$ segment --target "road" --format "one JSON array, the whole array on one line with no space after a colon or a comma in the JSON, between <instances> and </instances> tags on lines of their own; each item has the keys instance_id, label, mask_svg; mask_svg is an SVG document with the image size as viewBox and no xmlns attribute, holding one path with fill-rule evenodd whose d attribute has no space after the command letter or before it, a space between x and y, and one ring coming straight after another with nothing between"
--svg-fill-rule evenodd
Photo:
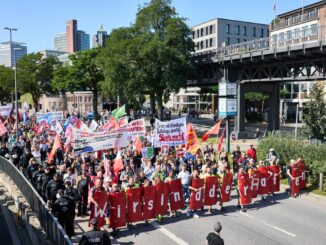
<instances>
[{"instance_id":1,"label":"road","mask_svg":"<svg viewBox=\"0 0 326 245\"><path fill-rule=\"evenodd\" d=\"M196 219L187 217L184 209L178 218L174 218L166 217L162 222L152 221L148 227L145 227L144 223L139 223L133 228L129 230L125 228L121 229L119 237L112 244L205 244L205 239L207 235L212 229L213 225L216 221L220 221L223 227L221 234L226 244L270 245L275 244L296 244L294 245L307 244L320 245L325 244L326 210L326 203L317 202L307 197L289 198L283 191L273 196L269 196L266 201L262 201L258 197L248 208L246 213L240 212L236 207L237 203L234 190L232 191L233 200L225 205L227 212L221 213L218 206L214 207L219 209L213 214L208 214L203 212L199 212L200 218ZM87 220L84 220L84 224L79 221L79 227L86 227Z\"/></svg>"}]
</instances>

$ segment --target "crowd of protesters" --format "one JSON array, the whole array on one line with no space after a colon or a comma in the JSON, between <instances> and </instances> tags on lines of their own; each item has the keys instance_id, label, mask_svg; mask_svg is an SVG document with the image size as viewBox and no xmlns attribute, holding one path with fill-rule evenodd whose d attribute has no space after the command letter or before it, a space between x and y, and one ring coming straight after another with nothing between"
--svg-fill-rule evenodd
<instances>
[{"instance_id":1,"label":"crowd of protesters","mask_svg":"<svg viewBox=\"0 0 326 245\"><path fill-rule=\"evenodd\" d=\"M127 148L119 150L123 163L123 168L120 172L118 177L113 174L113 165L119 149L109 149L105 151L87 153L79 155L75 155L72 148L68 149L60 148L56 150L52 161L48 163L48 156L52 149L54 138L50 131L45 130L37 134L33 130L33 125L19 125L18 140L12 124L7 123L7 133L1 136L0 156L10 159L16 167L20 169L45 201L64 228L69 237L74 236L74 221L76 216L87 216L91 205L98 205L93 196L95 191L121 192L131 188L153 185L159 182L167 182L177 178L181 180L185 203L188 207L193 179L216 175L222 180L225 173L232 172L234 177L234 186L237 186L237 174L249 173L258 168L264 168L268 165L278 165L278 157L274 149L270 149L265 159L257 159L256 150L252 144L246 151L241 151L239 145L230 157L223 148L218 153L213 144L204 144L195 156L187 153L180 155L175 147L170 147L167 154L160 153L160 149L154 149L155 154L150 158L145 158L132 148L132 144ZM295 167L298 162L303 162L302 158L290 162L287 168L287 175L290 182L293 177L291 173L291 168ZM200 217L198 212L187 207L187 215L196 218ZM144 139L143 146L151 146L151 133L149 132ZM105 173L104 161L108 162L110 168L106 178L103 177ZM67 140L63 132L60 137L63 143ZM171 218L179 215L175 212L170 212ZM211 213L216 212L210 206L207 211ZM246 207L242 207L238 201L239 208L246 212ZM221 202L221 211L226 212L225 208ZM159 221L163 216L157 216ZM95 176L97 177L95 183L93 181ZM93 226L97 222L93 221ZM265 200L266 196L261 197Z\"/></svg>"}]
</instances>

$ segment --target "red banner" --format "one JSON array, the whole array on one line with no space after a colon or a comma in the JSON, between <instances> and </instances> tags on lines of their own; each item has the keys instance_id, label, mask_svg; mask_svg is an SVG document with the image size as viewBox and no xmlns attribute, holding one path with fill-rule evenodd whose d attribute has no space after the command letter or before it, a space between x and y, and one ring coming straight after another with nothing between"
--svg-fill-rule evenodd
<instances>
[{"instance_id":1,"label":"red banner","mask_svg":"<svg viewBox=\"0 0 326 245\"><path fill-rule=\"evenodd\" d=\"M142 217L142 195L141 188L137 188L135 189L128 189L127 192L127 198L128 202L127 207L128 212L127 213L127 219L129 223L131 223L143 220Z\"/></svg>"},{"instance_id":2,"label":"red banner","mask_svg":"<svg viewBox=\"0 0 326 245\"><path fill-rule=\"evenodd\" d=\"M249 176L251 180L251 192L252 198L256 198L258 194L259 187L260 181L260 171L259 171L256 169L254 169Z\"/></svg>"},{"instance_id":3,"label":"red banner","mask_svg":"<svg viewBox=\"0 0 326 245\"><path fill-rule=\"evenodd\" d=\"M268 167L268 170L274 174L270 177L269 185L270 183L269 188L270 192L279 192L280 190L280 174L279 176L280 171L280 167L277 165L272 165Z\"/></svg>"},{"instance_id":4,"label":"red banner","mask_svg":"<svg viewBox=\"0 0 326 245\"><path fill-rule=\"evenodd\" d=\"M250 186L251 188L251 183L249 177L249 175L245 173L239 173L238 176L238 181L240 197L240 204L242 205L246 205L251 203L252 201L251 191Z\"/></svg>"},{"instance_id":5,"label":"red banner","mask_svg":"<svg viewBox=\"0 0 326 245\"><path fill-rule=\"evenodd\" d=\"M155 198L155 187L153 186L149 186L147 187L143 187L143 216L144 220L146 220L154 218L155 214L154 206Z\"/></svg>"},{"instance_id":6,"label":"red banner","mask_svg":"<svg viewBox=\"0 0 326 245\"><path fill-rule=\"evenodd\" d=\"M162 215L166 213L168 208L168 201L169 189L169 185L170 184L161 182L156 185L155 186L155 203L154 201L155 209L155 214L158 215Z\"/></svg>"},{"instance_id":7,"label":"red banner","mask_svg":"<svg viewBox=\"0 0 326 245\"><path fill-rule=\"evenodd\" d=\"M290 194L294 195L298 195L300 192L300 180L301 178L300 173L301 175L300 169L296 166L292 166L292 174L293 178L291 182L292 188L292 193Z\"/></svg>"},{"instance_id":8,"label":"red banner","mask_svg":"<svg viewBox=\"0 0 326 245\"><path fill-rule=\"evenodd\" d=\"M223 180L220 192L221 198L221 203L228 202L230 201L230 197L232 185L233 176L232 173L225 173L223 177Z\"/></svg>"},{"instance_id":9,"label":"red banner","mask_svg":"<svg viewBox=\"0 0 326 245\"><path fill-rule=\"evenodd\" d=\"M197 191L191 190L190 204L190 208L191 210L195 210L200 209L203 205L204 187L204 179L192 179L192 187L198 190L195 190Z\"/></svg>"},{"instance_id":10,"label":"red banner","mask_svg":"<svg viewBox=\"0 0 326 245\"><path fill-rule=\"evenodd\" d=\"M269 188L267 184L267 180L269 176L269 174L266 167L259 167L258 170L260 173L260 179L258 191L258 194L263 195L268 194L269 192Z\"/></svg>"},{"instance_id":11,"label":"red banner","mask_svg":"<svg viewBox=\"0 0 326 245\"><path fill-rule=\"evenodd\" d=\"M297 165L299 169L301 178L300 179L300 189L305 189L306 187L306 172L305 163L303 161L299 161L298 160Z\"/></svg>"},{"instance_id":12,"label":"red banner","mask_svg":"<svg viewBox=\"0 0 326 245\"><path fill-rule=\"evenodd\" d=\"M174 211L181 209L184 207L183 196L182 188L181 179L175 179L177 180L172 180L169 184L170 190L169 194L170 206L171 210Z\"/></svg>"},{"instance_id":13,"label":"red banner","mask_svg":"<svg viewBox=\"0 0 326 245\"><path fill-rule=\"evenodd\" d=\"M107 208L108 202L108 192L104 191L95 191L93 197L98 204L98 206L92 205L91 213L90 216L90 220L93 218L97 218L99 228L105 225L105 213Z\"/></svg>"},{"instance_id":14,"label":"red banner","mask_svg":"<svg viewBox=\"0 0 326 245\"><path fill-rule=\"evenodd\" d=\"M109 195L110 209L110 226L113 228L122 227L126 225L126 193L124 192L120 192L116 193L110 193Z\"/></svg>"},{"instance_id":15,"label":"red banner","mask_svg":"<svg viewBox=\"0 0 326 245\"><path fill-rule=\"evenodd\" d=\"M217 195L219 187L218 177L216 176L207 176L205 182L205 189L204 204L209 206L214 205L217 203Z\"/></svg>"}]
</instances>

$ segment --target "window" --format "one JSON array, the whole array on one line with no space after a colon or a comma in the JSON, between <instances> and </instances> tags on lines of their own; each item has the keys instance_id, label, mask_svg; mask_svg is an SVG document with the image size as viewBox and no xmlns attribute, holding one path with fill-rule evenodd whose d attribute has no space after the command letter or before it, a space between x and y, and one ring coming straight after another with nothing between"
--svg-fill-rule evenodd
<instances>
[{"instance_id":1,"label":"window","mask_svg":"<svg viewBox=\"0 0 326 245\"><path fill-rule=\"evenodd\" d=\"M277 43L277 34L273 34L275 35L272 35L272 43L275 44Z\"/></svg>"},{"instance_id":2,"label":"window","mask_svg":"<svg viewBox=\"0 0 326 245\"><path fill-rule=\"evenodd\" d=\"M293 84L293 91L294 93L298 93L299 91L299 84Z\"/></svg>"},{"instance_id":3,"label":"window","mask_svg":"<svg viewBox=\"0 0 326 245\"><path fill-rule=\"evenodd\" d=\"M208 43L208 39L206 39L206 43L205 48L209 48Z\"/></svg>"},{"instance_id":4,"label":"window","mask_svg":"<svg viewBox=\"0 0 326 245\"><path fill-rule=\"evenodd\" d=\"M226 24L226 34L230 34L230 24Z\"/></svg>"},{"instance_id":5,"label":"window","mask_svg":"<svg viewBox=\"0 0 326 245\"><path fill-rule=\"evenodd\" d=\"M195 39L195 31L192 31L192 39Z\"/></svg>"},{"instance_id":6,"label":"window","mask_svg":"<svg viewBox=\"0 0 326 245\"><path fill-rule=\"evenodd\" d=\"M203 49L204 48L204 44L202 40L200 43L200 49Z\"/></svg>"},{"instance_id":7,"label":"window","mask_svg":"<svg viewBox=\"0 0 326 245\"><path fill-rule=\"evenodd\" d=\"M302 27L303 38L304 37L308 37L308 33L309 29L308 31L308 26L306 26Z\"/></svg>"},{"instance_id":8,"label":"window","mask_svg":"<svg viewBox=\"0 0 326 245\"><path fill-rule=\"evenodd\" d=\"M240 43L240 38L237 38L237 43Z\"/></svg>"},{"instance_id":9,"label":"window","mask_svg":"<svg viewBox=\"0 0 326 245\"><path fill-rule=\"evenodd\" d=\"M256 27L253 27L253 36L256 37Z\"/></svg>"},{"instance_id":10,"label":"window","mask_svg":"<svg viewBox=\"0 0 326 245\"><path fill-rule=\"evenodd\" d=\"M238 24L236 27L236 35L240 35L240 26Z\"/></svg>"},{"instance_id":11,"label":"window","mask_svg":"<svg viewBox=\"0 0 326 245\"><path fill-rule=\"evenodd\" d=\"M210 34L213 34L213 25L210 25Z\"/></svg>"},{"instance_id":12,"label":"window","mask_svg":"<svg viewBox=\"0 0 326 245\"><path fill-rule=\"evenodd\" d=\"M209 27L207 25L206 29L206 33L204 34L209 35Z\"/></svg>"},{"instance_id":13,"label":"window","mask_svg":"<svg viewBox=\"0 0 326 245\"><path fill-rule=\"evenodd\" d=\"M226 44L227 46L230 45L230 38L228 36L226 39Z\"/></svg>"},{"instance_id":14,"label":"window","mask_svg":"<svg viewBox=\"0 0 326 245\"><path fill-rule=\"evenodd\" d=\"M204 30L205 29L201 28L200 33L201 33L201 37L202 37L204 33L203 34Z\"/></svg>"},{"instance_id":15,"label":"window","mask_svg":"<svg viewBox=\"0 0 326 245\"><path fill-rule=\"evenodd\" d=\"M292 31L287 31L286 34L286 40L288 41L292 39Z\"/></svg>"},{"instance_id":16,"label":"window","mask_svg":"<svg viewBox=\"0 0 326 245\"><path fill-rule=\"evenodd\" d=\"M300 19L300 15L298 14L294 16L293 15L292 20L293 24L297 24L298 23Z\"/></svg>"},{"instance_id":17,"label":"window","mask_svg":"<svg viewBox=\"0 0 326 245\"><path fill-rule=\"evenodd\" d=\"M261 29L261 33L260 37L264 37L264 29Z\"/></svg>"},{"instance_id":18,"label":"window","mask_svg":"<svg viewBox=\"0 0 326 245\"><path fill-rule=\"evenodd\" d=\"M299 28L295 28L297 29L294 29L293 36L294 39L299 39L300 37L300 32Z\"/></svg>"},{"instance_id":19,"label":"window","mask_svg":"<svg viewBox=\"0 0 326 245\"><path fill-rule=\"evenodd\" d=\"M208 47L213 47L213 38L210 38L210 46Z\"/></svg>"},{"instance_id":20,"label":"window","mask_svg":"<svg viewBox=\"0 0 326 245\"><path fill-rule=\"evenodd\" d=\"M200 36L200 32L198 28L197 33L197 38L201 37Z\"/></svg>"},{"instance_id":21,"label":"window","mask_svg":"<svg viewBox=\"0 0 326 245\"><path fill-rule=\"evenodd\" d=\"M243 42L247 42L247 39L243 39Z\"/></svg>"},{"instance_id":22,"label":"window","mask_svg":"<svg viewBox=\"0 0 326 245\"><path fill-rule=\"evenodd\" d=\"M247 34L247 27L245 25L243 28L243 35L246 36Z\"/></svg>"},{"instance_id":23,"label":"window","mask_svg":"<svg viewBox=\"0 0 326 245\"><path fill-rule=\"evenodd\" d=\"M290 18L288 17L286 18L285 19L285 25L286 27L290 26Z\"/></svg>"},{"instance_id":24,"label":"window","mask_svg":"<svg viewBox=\"0 0 326 245\"><path fill-rule=\"evenodd\" d=\"M269 33L270 35L269 30L270 29L266 29L266 33L267 33L266 37L269 37Z\"/></svg>"},{"instance_id":25,"label":"window","mask_svg":"<svg viewBox=\"0 0 326 245\"><path fill-rule=\"evenodd\" d=\"M279 34L279 36L278 40L281 42L285 41L284 40L284 33L283 32Z\"/></svg>"},{"instance_id":26,"label":"window","mask_svg":"<svg viewBox=\"0 0 326 245\"><path fill-rule=\"evenodd\" d=\"M311 28L310 32L311 30L310 35L317 35L318 33L318 28L317 24L314 24L310 26L310 30Z\"/></svg>"}]
</instances>

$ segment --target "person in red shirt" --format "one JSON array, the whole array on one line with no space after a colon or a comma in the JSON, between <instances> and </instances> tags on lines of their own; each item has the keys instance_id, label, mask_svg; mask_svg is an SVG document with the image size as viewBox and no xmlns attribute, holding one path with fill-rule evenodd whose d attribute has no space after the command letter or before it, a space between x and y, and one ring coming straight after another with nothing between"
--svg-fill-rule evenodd
<instances>
[{"instance_id":1,"label":"person in red shirt","mask_svg":"<svg viewBox=\"0 0 326 245\"><path fill-rule=\"evenodd\" d=\"M256 160L256 150L253 145L254 144L251 144L249 149L248 149L246 153L248 157L254 160L255 162Z\"/></svg>"}]
</instances>

